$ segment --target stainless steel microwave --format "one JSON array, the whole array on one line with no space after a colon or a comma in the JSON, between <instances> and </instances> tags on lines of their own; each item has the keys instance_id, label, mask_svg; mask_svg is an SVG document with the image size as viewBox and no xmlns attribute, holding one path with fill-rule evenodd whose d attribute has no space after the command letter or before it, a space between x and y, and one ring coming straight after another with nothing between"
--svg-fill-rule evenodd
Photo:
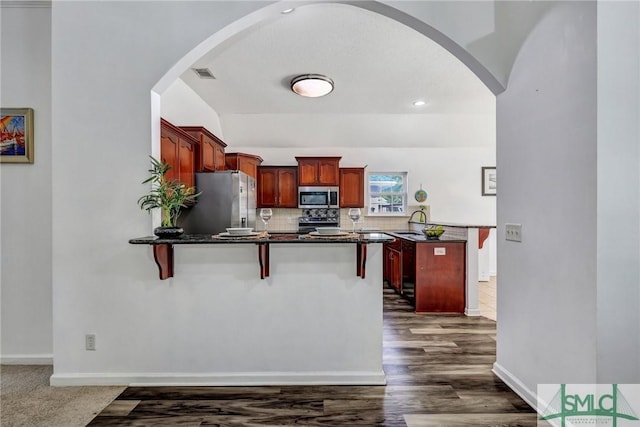
<instances>
[{"instance_id":1,"label":"stainless steel microwave","mask_svg":"<svg viewBox=\"0 0 640 427\"><path fill-rule=\"evenodd\" d=\"M339 208L339 187L298 187L298 208Z\"/></svg>"}]
</instances>

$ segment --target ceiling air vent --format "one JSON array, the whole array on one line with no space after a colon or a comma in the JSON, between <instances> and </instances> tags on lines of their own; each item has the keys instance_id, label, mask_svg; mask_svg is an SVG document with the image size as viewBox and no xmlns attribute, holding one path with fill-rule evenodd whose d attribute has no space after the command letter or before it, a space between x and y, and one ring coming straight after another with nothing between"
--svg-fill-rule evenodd
<instances>
[{"instance_id":1,"label":"ceiling air vent","mask_svg":"<svg viewBox=\"0 0 640 427\"><path fill-rule=\"evenodd\" d=\"M212 73L208 68L193 68L193 70L200 78L205 79L215 79L215 77Z\"/></svg>"}]
</instances>

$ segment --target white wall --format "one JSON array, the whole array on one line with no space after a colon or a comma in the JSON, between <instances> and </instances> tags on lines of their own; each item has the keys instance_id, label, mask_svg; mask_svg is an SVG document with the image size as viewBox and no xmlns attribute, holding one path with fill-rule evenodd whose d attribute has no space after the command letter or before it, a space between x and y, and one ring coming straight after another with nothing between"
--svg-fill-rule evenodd
<instances>
[{"instance_id":1,"label":"white wall","mask_svg":"<svg viewBox=\"0 0 640 427\"><path fill-rule=\"evenodd\" d=\"M0 3L1 68L0 73L0 106L7 108L20 108L29 107L34 109L34 140L35 164L0 164L1 260L1 343L0 356L3 363L52 363L52 271L51 248L52 242L51 181L52 165L51 110L51 47L50 43L51 17L51 6L13 7Z\"/></svg>"},{"instance_id":2,"label":"white wall","mask_svg":"<svg viewBox=\"0 0 640 427\"><path fill-rule=\"evenodd\" d=\"M522 47L511 74L508 89L497 98L497 166L500 171L500 186L498 200L498 338L496 371L535 404L531 394L539 383L593 383L596 378L596 201L596 2L568 2L559 5L536 27ZM505 241L504 223L522 223L522 243Z\"/></svg>"},{"instance_id":3,"label":"white wall","mask_svg":"<svg viewBox=\"0 0 640 427\"><path fill-rule=\"evenodd\" d=\"M219 117L216 111L207 104L187 85L181 79L177 79L166 91L162 93L160 98L161 106L161 116L176 126L202 126L224 141L224 136Z\"/></svg>"},{"instance_id":4,"label":"white wall","mask_svg":"<svg viewBox=\"0 0 640 427\"><path fill-rule=\"evenodd\" d=\"M598 240L597 283L598 305L598 383L640 383L640 150L640 2L598 2L598 148L597 152L598 196L597 236Z\"/></svg>"},{"instance_id":5,"label":"white wall","mask_svg":"<svg viewBox=\"0 0 640 427\"><path fill-rule=\"evenodd\" d=\"M184 288L180 284L160 283L148 248L127 244L128 238L148 234L151 220L135 203L146 188L140 184L146 174L151 135L150 88L193 47L225 25L265 3L235 2L195 2L187 4L166 2L111 3L55 2L53 6L53 91L65 95L53 98L53 139L58 158L76 158L84 161L53 163L54 268L53 281L55 375L64 375L83 372L113 372L142 369L146 360L156 354L175 352L176 362L171 369L184 369L185 361L180 342L164 335L166 316L173 316L171 330L190 331L189 307L176 306L172 295ZM86 333L97 334L99 351L89 353L83 349ZM217 289L204 287L197 292L198 300L217 300ZM478 181L479 169L473 168L467 172L475 185ZM180 280L191 280L188 270L180 272ZM433 195L434 200L445 200L447 195ZM216 344L205 342L207 352ZM359 165L361 156L350 157ZM223 322L224 310L219 313Z\"/></svg>"},{"instance_id":6,"label":"white wall","mask_svg":"<svg viewBox=\"0 0 640 427\"><path fill-rule=\"evenodd\" d=\"M192 327L189 307L178 307L170 294L185 288L158 283L156 268L150 256L150 248L128 245L129 238L149 233L151 218L137 207L136 201L147 189L140 184L146 175L151 138L151 90L162 76L187 52L215 31L264 4L248 2L191 2L187 4L168 2L54 2L52 19L53 113L53 138L56 158L66 160L53 163L53 305L55 373L94 372L110 372L144 368L144 361L154 354L163 354L180 349L179 341L162 338L166 326L157 320L172 322L169 327L184 334ZM83 341L86 333L96 333L99 351L85 352ZM203 301L217 299L217 291L212 286L197 298ZM206 341L205 346L215 349L216 343Z\"/></svg>"}]
</instances>

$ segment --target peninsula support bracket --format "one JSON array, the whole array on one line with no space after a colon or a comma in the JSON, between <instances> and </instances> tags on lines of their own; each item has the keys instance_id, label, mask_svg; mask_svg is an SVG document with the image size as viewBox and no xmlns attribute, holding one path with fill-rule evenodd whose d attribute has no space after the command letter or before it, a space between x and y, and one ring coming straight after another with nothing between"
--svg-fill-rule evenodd
<instances>
[{"instance_id":1,"label":"peninsula support bracket","mask_svg":"<svg viewBox=\"0 0 640 427\"><path fill-rule=\"evenodd\" d=\"M356 246L357 267L356 265L357 272L357 276L365 280L365 272L367 253L367 243L357 243Z\"/></svg>"},{"instance_id":2,"label":"peninsula support bracket","mask_svg":"<svg viewBox=\"0 0 640 427\"><path fill-rule=\"evenodd\" d=\"M159 270L159 276L160 280L164 280L168 278L173 277L174 273L174 254L173 245L169 244L158 244L153 246L153 252L155 261L158 266Z\"/></svg>"}]
</instances>

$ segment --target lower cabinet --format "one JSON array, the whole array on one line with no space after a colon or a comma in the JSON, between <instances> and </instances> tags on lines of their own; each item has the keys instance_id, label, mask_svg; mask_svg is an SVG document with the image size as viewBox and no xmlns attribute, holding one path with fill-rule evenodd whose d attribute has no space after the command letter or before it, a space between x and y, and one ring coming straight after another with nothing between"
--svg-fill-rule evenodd
<instances>
[{"instance_id":1,"label":"lower cabinet","mask_svg":"<svg viewBox=\"0 0 640 427\"><path fill-rule=\"evenodd\" d=\"M466 243L438 241L434 242L415 242L403 239L398 239L392 243L386 243L383 248L383 279L386 284L391 287L411 303L416 313L464 313L465 305L465 281Z\"/></svg>"},{"instance_id":2,"label":"lower cabinet","mask_svg":"<svg viewBox=\"0 0 640 427\"><path fill-rule=\"evenodd\" d=\"M387 285L395 289L398 293L402 293L402 262L401 241L397 239L393 242L383 244L383 255L384 259L383 264L383 279Z\"/></svg>"},{"instance_id":3,"label":"lower cabinet","mask_svg":"<svg viewBox=\"0 0 640 427\"><path fill-rule=\"evenodd\" d=\"M466 242L439 242L438 243L416 244L415 269L415 312L464 313L465 305L465 262Z\"/></svg>"}]
</instances>

